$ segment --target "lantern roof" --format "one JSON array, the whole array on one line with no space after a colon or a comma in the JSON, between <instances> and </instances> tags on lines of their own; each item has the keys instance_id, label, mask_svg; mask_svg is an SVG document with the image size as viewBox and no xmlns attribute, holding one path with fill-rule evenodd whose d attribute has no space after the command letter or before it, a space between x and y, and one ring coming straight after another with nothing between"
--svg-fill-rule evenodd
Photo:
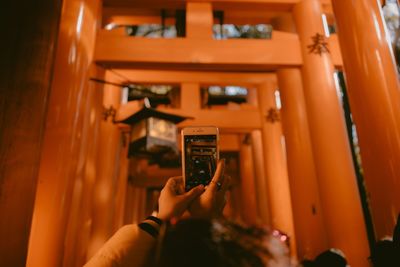
<instances>
[{"instance_id":1,"label":"lantern roof","mask_svg":"<svg viewBox=\"0 0 400 267\"><path fill-rule=\"evenodd\" d=\"M142 109L123 120L119 121L120 122L128 124L134 124L144 119L148 118L153 117L170 121L176 124L181 122L189 118L190 117L186 117L160 111L153 108L143 107Z\"/></svg>"}]
</instances>

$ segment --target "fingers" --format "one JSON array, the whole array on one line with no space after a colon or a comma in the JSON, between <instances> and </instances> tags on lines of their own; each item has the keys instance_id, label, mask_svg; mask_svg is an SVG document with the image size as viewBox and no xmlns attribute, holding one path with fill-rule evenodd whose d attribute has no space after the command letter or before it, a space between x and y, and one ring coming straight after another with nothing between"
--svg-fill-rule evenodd
<instances>
[{"instance_id":1,"label":"fingers","mask_svg":"<svg viewBox=\"0 0 400 267\"><path fill-rule=\"evenodd\" d=\"M167 184L169 183L178 184L183 183L183 177L181 176L175 176L170 178L169 178L167 182Z\"/></svg>"},{"instance_id":2,"label":"fingers","mask_svg":"<svg viewBox=\"0 0 400 267\"><path fill-rule=\"evenodd\" d=\"M218 190L218 184L222 185L223 184L223 180L225 165L225 159L223 159L218 162L218 163L216 171L209 185L208 190L215 192Z\"/></svg>"},{"instance_id":3,"label":"fingers","mask_svg":"<svg viewBox=\"0 0 400 267\"><path fill-rule=\"evenodd\" d=\"M201 195L204 191L205 190L203 185L199 185L193 188L189 191L182 195L182 196L187 204L191 202L196 198Z\"/></svg>"},{"instance_id":4,"label":"fingers","mask_svg":"<svg viewBox=\"0 0 400 267\"><path fill-rule=\"evenodd\" d=\"M183 177L181 176L175 176L177 177L173 177L169 178L165 186L165 188L167 188L172 192L175 194L179 194L183 193Z\"/></svg>"},{"instance_id":5,"label":"fingers","mask_svg":"<svg viewBox=\"0 0 400 267\"><path fill-rule=\"evenodd\" d=\"M231 184L231 180L232 180L231 176L227 175L224 175L224 180L221 186L220 191L221 192L226 192L229 188Z\"/></svg>"}]
</instances>

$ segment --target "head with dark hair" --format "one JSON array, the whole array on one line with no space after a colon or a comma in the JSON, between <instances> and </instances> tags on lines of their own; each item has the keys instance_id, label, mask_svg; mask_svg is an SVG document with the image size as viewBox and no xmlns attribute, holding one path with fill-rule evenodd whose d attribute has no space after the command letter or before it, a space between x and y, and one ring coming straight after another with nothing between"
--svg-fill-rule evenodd
<instances>
[{"instance_id":1,"label":"head with dark hair","mask_svg":"<svg viewBox=\"0 0 400 267\"><path fill-rule=\"evenodd\" d=\"M400 250L400 214L399 214L397 219L397 223L394 229L393 236L393 243L394 247L398 250Z\"/></svg>"},{"instance_id":2,"label":"head with dark hair","mask_svg":"<svg viewBox=\"0 0 400 267\"><path fill-rule=\"evenodd\" d=\"M370 257L371 262L372 262L374 267L396 267L400 266L400 216L399 214L396 225L393 232L393 240L390 238L386 238L378 241L372 249L372 253Z\"/></svg>"},{"instance_id":3,"label":"head with dark hair","mask_svg":"<svg viewBox=\"0 0 400 267\"><path fill-rule=\"evenodd\" d=\"M370 259L373 264L374 267L384 267L399 266L398 264L399 262L397 258L396 251L393 241L389 240L381 240L377 242L376 243L372 251L372 255L371 255Z\"/></svg>"},{"instance_id":4,"label":"head with dark hair","mask_svg":"<svg viewBox=\"0 0 400 267\"><path fill-rule=\"evenodd\" d=\"M158 266L163 267L238 267L242 266L249 267L261 267L265 266L266 261L273 260L278 262L283 260L288 259L286 244L279 241L284 251L281 255L275 252L271 253L267 243L268 238L277 239L263 229L257 228L248 228L225 221L215 221L193 220L179 221L176 225L172 226L167 229L162 243ZM287 265L281 265L286 267Z\"/></svg>"},{"instance_id":5,"label":"head with dark hair","mask_svg":"<svg viewBox=\"0 0 400 267\"><path fill-rule=\"evenodd\" d=\"M314 261L310 260L305 260L301 261L300 265L303 267L315 267L315 265Z\"/></svg>"},{"instance_id":6,"label":"head with dark hair","mask_svg":"<svg viewBox=\"0 0 400 267\"><path fill-rule=\"evenodd\" d=\"M347 266L347 262L345 258L342 254L342 253L336 250L331 249L324 252L317 256L314 262L316 267L345 267Z\"/></svg>"}]
</instances>

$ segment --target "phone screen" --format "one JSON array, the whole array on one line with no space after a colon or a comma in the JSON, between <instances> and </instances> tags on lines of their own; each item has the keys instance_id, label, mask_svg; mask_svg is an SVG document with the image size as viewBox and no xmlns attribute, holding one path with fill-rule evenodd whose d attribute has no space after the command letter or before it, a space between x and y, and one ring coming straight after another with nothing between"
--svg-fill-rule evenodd
<instances>
[{"instance_id":1,"label":"phone screen","mask_svg":"<svg viewBox=\"0 0 400 267\"><path fill-rule=\"evenodd\" d=\"M197 186L201 184L206 185L210 182L214 174L216 169L217 159L217 135L184 135L185 167L185 190L188 191L192 188Z\"/></svg>"}]
</instances>

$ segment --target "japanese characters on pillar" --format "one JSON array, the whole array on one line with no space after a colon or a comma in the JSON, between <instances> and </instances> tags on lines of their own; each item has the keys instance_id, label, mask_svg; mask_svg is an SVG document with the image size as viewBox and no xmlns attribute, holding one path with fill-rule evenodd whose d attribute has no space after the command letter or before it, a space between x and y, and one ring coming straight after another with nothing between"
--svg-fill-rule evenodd
<instances>
[{"instance_id":1,"label":"japanese characters on pillar","mask_svg":"<svg viewBox=\"0 0 400 267\"><path fill-rule=\"evenodd\" d=\"M303 59L302 71L305 100L312 144L312 150L314 156L322 209L326 227L329 246L343 250L351 266L368 266L368 259L369 252L365 226L349 145L346 132L342 109L339 102L333 74L334 70L328 44L324 38L325 34L322 18L322 9L320 0L302 0L292 9L301 46Z\"/></svg>"},{"instance_id":2,"label":"japanese characters on pillar","mask_svg":"<svg viewBox=\"0 0 400 267\"><path fill-rule=\"evenodd\" d=\"M311 144L304 92L302 81L301 72L300 68L282 68L277 71L278 83L282 106L281 110L282 124L286 147L288 169L291 197L292 201L295 233L296 233L298 255L299 259L309 259L314 258L322 251L328 249L327 237L320 200L318 184ZM273 22L274 29L294 33L296 29L291 13L275 18ZM310 52L314 52L314 48L321 52L321 47L318 48L321 37L314 38L315 44L308 46ZM325 46L327 41L324 35L323 42Z\"/></svg>"},{"instance_id":3,"label":"japanese characters on pillar","mask_svg":"<svg viewBox=\"0 0 400 267\"><path fill-rule=\"evenodd\" d=\"M289 185L286 161L285 149L282 141L283 137L281 124L279 119L275 93L277 88L275 80L259 85L257 93L259 102L260 115L262 118L262 138L266 176L266 180L269 199L271 219L271 226L288 234L291 241L291 248L294 256L296 253L296 240L294 230L292 208Z\"/></svg>"}]
</instances>

